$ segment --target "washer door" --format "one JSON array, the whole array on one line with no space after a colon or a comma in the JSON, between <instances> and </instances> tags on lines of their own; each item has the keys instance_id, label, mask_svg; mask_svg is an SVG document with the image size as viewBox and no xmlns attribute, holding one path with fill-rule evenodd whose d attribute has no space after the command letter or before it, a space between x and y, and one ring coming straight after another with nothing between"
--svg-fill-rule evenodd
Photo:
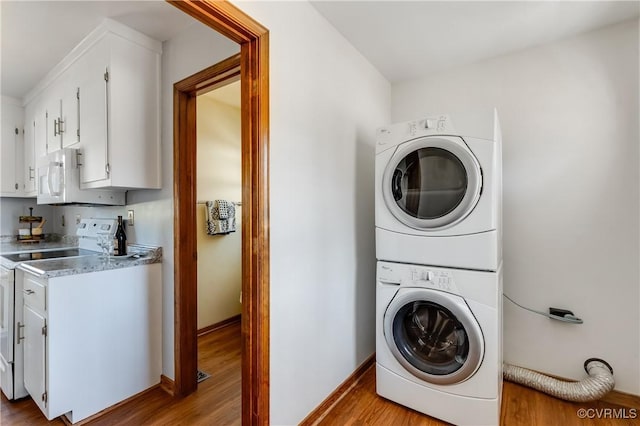
<instances>
[{"instance_id":1,"label":"washer door","mask_svg":"<svg viewBox=\"0 0 640 426\"><path fill-rule=\"evenodd\" d=\"M482 362L484 351L484 342L480 326L464 300L458 296L436 290L411 288L400 289L387 308L384 318L384 335L389 348L400 364L413 375L427 382L435 384L453 384L465 381L475 373Z\"/></svg>"},{"instance_id":2,"label":"washer door","mask_svg":"<svg viewBox=\"0 0 640 426\"><path fill-rule=\"evenodd\" d=\"M399 221L412 228L420 230L434 230L449 227L464 219L475 207L479 199L482 186L482 175L479 163L463 140L458 137L437 136L419 138L399 145L384 171L382 192L386 205Z\"/></svg>"}]
</instances>

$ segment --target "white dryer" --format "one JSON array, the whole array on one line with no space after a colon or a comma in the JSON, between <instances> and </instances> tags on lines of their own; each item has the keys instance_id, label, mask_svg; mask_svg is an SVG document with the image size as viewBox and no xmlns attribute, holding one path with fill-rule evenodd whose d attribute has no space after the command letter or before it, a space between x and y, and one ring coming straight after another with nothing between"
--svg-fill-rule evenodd
<instances>
[{"instance_id":1,"label":"white dryer","mask_svg":"<svg viewBox=\"0 0 640 426\"><path fill-rule=\"evenodd\" d=\"M502 385L502 276L501 265L496 272L460 270L381 262L377 264L376 328L376 390L379 395L433 417L459 425L499 425Z\"/></svg>"},{"instance_id":2,"label":"white dryer","mask_svg":"<svg viewBox=\"0 0 640 426\"><path fill-rule=\"evenodd\" d=\"M420 120L397 124L379 129L377 135L375 175L375 200L376 256L378 260L496 271L502 259L501 228L502 192L501 153L501 135L496 110L490 110L482 113L432 116Z\"/></svg>"}]
</instances>

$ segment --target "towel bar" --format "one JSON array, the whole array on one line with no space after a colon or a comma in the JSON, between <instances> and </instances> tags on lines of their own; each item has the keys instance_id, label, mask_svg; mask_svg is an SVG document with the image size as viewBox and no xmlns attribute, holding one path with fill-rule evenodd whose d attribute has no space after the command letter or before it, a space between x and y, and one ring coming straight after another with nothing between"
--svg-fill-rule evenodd
<instances>
[{"instance_id":1,"label":"towel bar","mask_svg":"<svg viewBox=\"0 0 640 426\"><path fill-rule=\"evenodd\" d=\"M243 204L240 202L232 202L233 204L237 206L241 206ZM196 204L206 204L206 201L197 201Z\"/></svg>"}]
</instances>

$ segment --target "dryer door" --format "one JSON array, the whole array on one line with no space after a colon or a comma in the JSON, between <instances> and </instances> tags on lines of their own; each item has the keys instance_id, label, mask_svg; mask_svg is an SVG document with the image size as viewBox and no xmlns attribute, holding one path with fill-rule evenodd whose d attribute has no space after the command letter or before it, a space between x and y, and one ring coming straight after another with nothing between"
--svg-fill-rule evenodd
<instances>
[{"instance_id":1,"label":"dryer door","mask_svg":"<svg viewBox=\"0 0 640 426\"><path fill-rule=\"evenodd\" d=\"M386 206L399 221L412 228L425 231L441 229L454 225L466 217L476 205L480 196L482 185L482 175L479 163L462 138L442 136L429 136L409 141L399 145L386 168L383 177L383 186L382 191Z\"/></svg>"},{"instance_id":2,"label":"dryer door","mask_svg":"<svg viewBox=\"0 0 640 426\"><path fill-rule=\"evenodd\" d=\"M387 344L397 360L405 369L415 376L429 383L440 384L453 384L462 382L473 376L481 364L484 353L484 342L480 326L465 301L461 297L445 292L420 288L400 289L387 308L384 318L384 333Z\"/></svg>"}]
</instances>

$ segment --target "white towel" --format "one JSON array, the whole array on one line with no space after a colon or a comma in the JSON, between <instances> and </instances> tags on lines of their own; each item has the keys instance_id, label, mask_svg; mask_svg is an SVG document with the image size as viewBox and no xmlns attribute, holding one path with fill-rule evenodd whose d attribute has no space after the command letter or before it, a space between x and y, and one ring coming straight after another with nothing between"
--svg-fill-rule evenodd
<instances>
[{"instance_id":1,"label":"white towel","mask_svg":"<svg viewBox=\"0 0 640 426\"><path fill-rule=\"evenodd\" d=\"M207 213L207 235L223 235L231 232L235 232L236 230L235 207L233 203L225 200L206 201Z\"/></svg>"}]
</instances>

